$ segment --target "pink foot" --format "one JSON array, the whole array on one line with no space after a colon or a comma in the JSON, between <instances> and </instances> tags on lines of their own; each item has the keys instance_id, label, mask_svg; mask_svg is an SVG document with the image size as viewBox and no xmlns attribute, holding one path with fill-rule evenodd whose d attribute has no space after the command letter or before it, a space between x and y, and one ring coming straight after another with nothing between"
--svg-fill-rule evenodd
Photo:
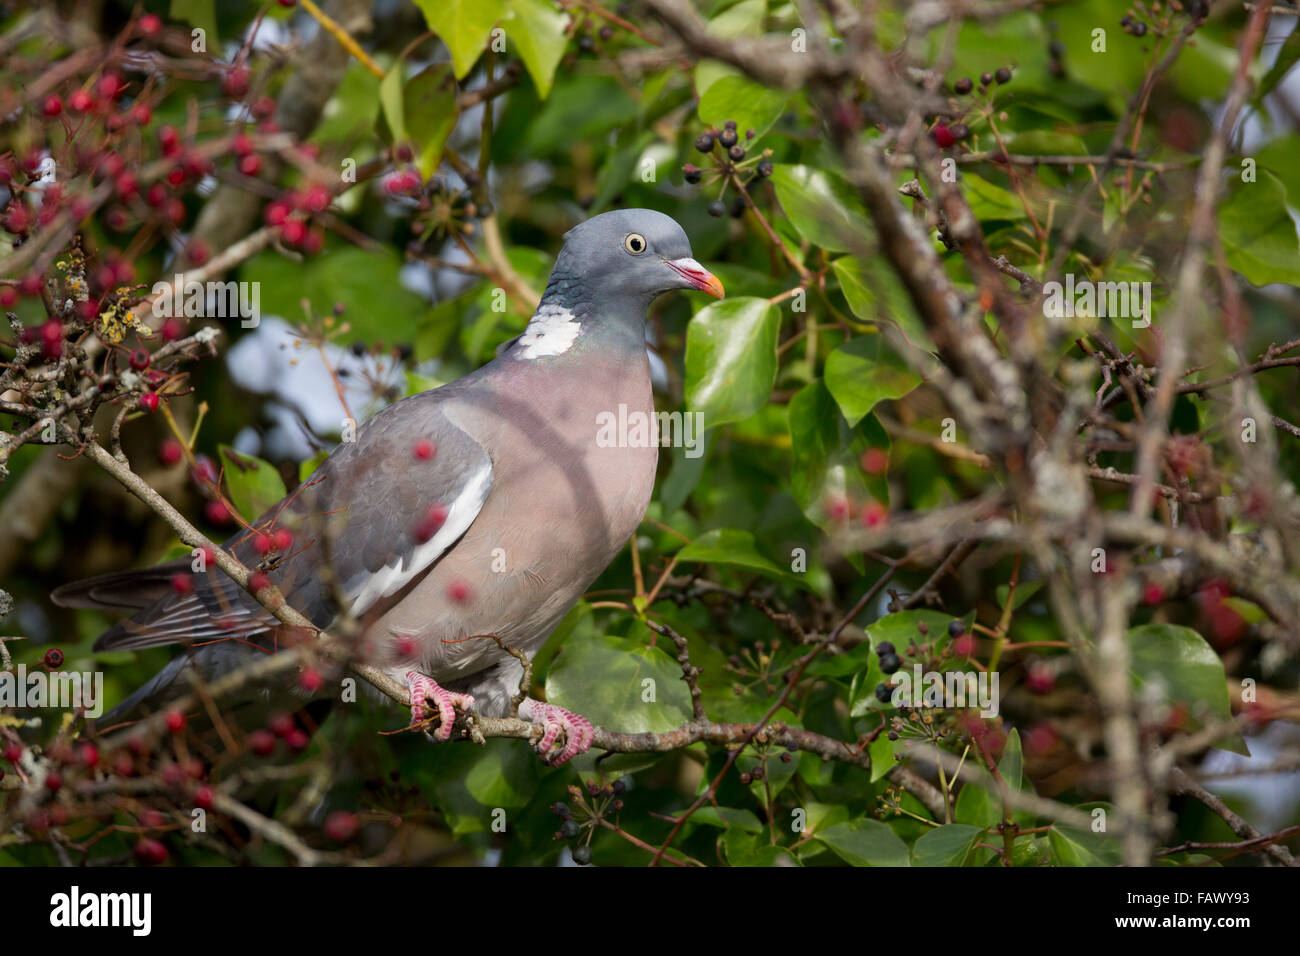
<instances>
[{"instance_id":1,"label":"pink foot","mask_svg":"<svg viewBox=\"0 0 1300 956\"><path fill-rule=\"evenodd\" d=\"M466 710L473 708L475 702L473 696L450 692L444 689L431 678L415 671L409 671L406 675L413 726L417 725L426 719L427 711L424 704L427 699L435 704L440 720L439 725L432 735L437 740L446 742L450 737L456 716L456 707Z\"/></svg>"},{"instance_id":2,"label":"pink foot","mask_svg":"<svg viewBox=\"0 0 1300 956\"><path fill-rule=\"evenodd\" d=\"M591 747L594 736L594 727L588 719L557 706L528 698L520 705L519 714L525 719L543 726L545 732L535 748L544 762L557 766L562 765L574 756L585 752ZM562 731L564 735L564 747L557 753L552 752Z\"/></svg>"}]
</instances>

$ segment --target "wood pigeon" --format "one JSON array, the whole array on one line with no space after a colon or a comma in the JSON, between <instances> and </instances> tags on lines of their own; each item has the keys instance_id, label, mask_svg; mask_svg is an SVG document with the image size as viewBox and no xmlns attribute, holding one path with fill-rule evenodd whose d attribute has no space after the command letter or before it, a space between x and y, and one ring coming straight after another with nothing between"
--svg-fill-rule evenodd
<instances>
[{"instance_id":1,"label":"wood pigeon","mask_svg":"<svg viewBox=\"0 0 1300 956\"><path fill-rule=\"evenodd\" d=\"M455 382L399 401L364 422L351 442L342 443L300 487L222 546L277 585L291 605L324 630L346 609L361 624L360 657L409 687L413 724L423 720L430 702L441 718L434 737L448 740L457 708L504 716L522 675L522 663L480 635L491 635L532 657L571 607L634 534L650 502L657 461L656 440L643 447L602 447L597 418L626 407L655 419L643 325L650 301L670 290L697 289L722 297L722 284L694 260L687 236L676 220L650 209L627 209L597 215L568 232L539 306L523 332L487 364ZM196 573L189 558L151 568L110 574L60 587L52 596L62 606L137 610L98 639L94 650L149 648L181 642L186 651L103 719L184 692L183 670L193 666L210 681L276 644L278 621L214 565ZM581 716L529 697L518 714L544 727L537 749L544 760L560 764L591 747L592 725Z\"/></svg>"}]
</instances>

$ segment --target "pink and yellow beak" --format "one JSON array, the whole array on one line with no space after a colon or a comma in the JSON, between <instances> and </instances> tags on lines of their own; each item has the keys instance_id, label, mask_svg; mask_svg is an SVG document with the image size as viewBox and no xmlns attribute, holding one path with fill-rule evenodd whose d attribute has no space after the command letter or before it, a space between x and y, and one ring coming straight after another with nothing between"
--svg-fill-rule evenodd
<instances>
[{"instance_id":1,"label":"pink and yellow beak","mask_svg":"<svg viewBox=\"0 0 1300 956\"><path fill-rule=\"evenodd\" d=\"M676 272L692 287L706 292L712 296L719 298L723 298L725 294L723 286L718 278L706 270L695 259L687 257L674 260L665 259L666 264Z\"/></svg>"}]
</instances>

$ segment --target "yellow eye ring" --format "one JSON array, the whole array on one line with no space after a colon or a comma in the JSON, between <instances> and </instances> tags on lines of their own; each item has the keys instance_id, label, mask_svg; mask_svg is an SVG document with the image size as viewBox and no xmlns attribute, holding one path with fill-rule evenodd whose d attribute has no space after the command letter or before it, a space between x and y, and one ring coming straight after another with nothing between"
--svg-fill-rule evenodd
<instances>
[{"instance_id":1,"label":"yellow eye ring","mask_svg":"<svg viewBox=\"0 0 1300 956\"><path fill-rule=\"evenodd\" d=\"M624 243L626 251L634 255L640 255L649 247L643 235L637 233L633 233L626 236Z\"/></svg>"}]
</instances>

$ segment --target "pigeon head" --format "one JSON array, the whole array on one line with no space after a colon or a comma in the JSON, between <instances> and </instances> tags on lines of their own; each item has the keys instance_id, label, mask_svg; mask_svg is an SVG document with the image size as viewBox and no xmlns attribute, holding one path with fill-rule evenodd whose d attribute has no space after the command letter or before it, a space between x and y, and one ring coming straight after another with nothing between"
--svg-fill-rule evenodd
<instances>
[{"instance_id":1,"label":"pigeon head","mask_svg":"<svg viewBox=\"0 0 1300 956\"><path fill-rule=\"evenodd\" d=\"M721 299L724 293L721 282L693 259L690 243L682 227L671 217L649 209L623 209L600 214L574 227L567 234L542 302L572 308L596 302L623 303L643 319L645 308L657 295L674 290L701 290Z\"/></svg>"}]
</instances>

